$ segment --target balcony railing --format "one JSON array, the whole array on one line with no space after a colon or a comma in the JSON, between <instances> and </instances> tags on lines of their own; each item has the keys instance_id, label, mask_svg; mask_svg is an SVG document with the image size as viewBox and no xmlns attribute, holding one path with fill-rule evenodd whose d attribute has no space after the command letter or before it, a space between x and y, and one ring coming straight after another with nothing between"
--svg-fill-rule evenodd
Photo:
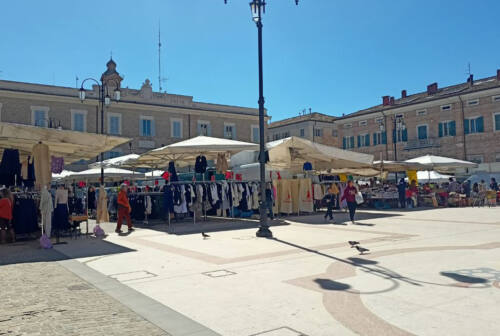
<instances>
[{"instance_id":1,"label":"balcony railing","mask_svg":"<svg viewBox=\"0 0 500 336\"><path fill-rule=\"evenodd\" d=\"M405 150L413 150L432 147L440 147L439 139L437 138L429 138L425 139L409 139L406 144L405 146Z\"/></svg>"}]
</instances>

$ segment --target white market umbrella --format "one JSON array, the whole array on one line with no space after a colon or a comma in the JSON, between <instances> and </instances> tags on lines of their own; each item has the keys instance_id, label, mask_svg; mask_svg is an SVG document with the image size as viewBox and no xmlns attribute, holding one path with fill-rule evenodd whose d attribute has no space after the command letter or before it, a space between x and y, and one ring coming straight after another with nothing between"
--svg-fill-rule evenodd
<instances>
[{"instance_id":1,"label":"white market umbrella","mask_svg":"<svg viewBox=\"0 0 500 336\"><path fill-rule=\"evenodd\" d=\"M112 180L117 180L132 179L143 178L145 174L135 172L128 170L116 168L105 168L104 173L105 179ZM62 178L67 181L80 180L99 180L101 176L101 168L92 168L79 172L75 172L66 176L67 177Z\"/></svg>"},{"instance_id":2,"label":"white market umbrella","mask_svg":"<svg viewBox=\"0 0 500 336\"><path fill-rule=\"evenodd\" d=\"M454 177L451 175L442 174L436 171L418 171L417 174L417 178L420 183L423 182L429 182L440 183L449 181L449 178ZM406 180L408 179L407 177Z\"/></svg>"},{"instance_id":3,"label":"white market umbrella","mask_svg":"<svg viewBox=\"0 0 500 336\"><path fill-rule=\"evenodd\" d=\"M111 167L115 168L126 167L133 167L135 162L139 156L139 154L128 154L122 156L111 158L100 162L96 162L91 164L89 164L89 168L99 168L102 166L106 168Z\"/></svg>"},{"instance_id":4,"label":"white market umbrella","mask_svg":"<svg viewBox=\"0 0 500 336\"><path fill-rule=\"evenodd\" d=\"M430 166L433 170L442 171L447 172L445 171L450 171L454 170L458 168L472 168L477 167L477 164L472 162L451 158L439 156L431 155L427 155L419 157L412 159L406 160L405 162L415 163L419 163Z\"/></svg>"},{"instance_id":5,"label":"white market umbrella","mask_svg":"<svg viewBox=\"0 0 500 336\"><path fill-rule=\"evenodd\" d=\"M52 173L52 179L54 180L58 180L66 177L71 175L75 173L75 172L67 170L63 170L62 172L58 174Z\"/></svg>"}]
</instances>

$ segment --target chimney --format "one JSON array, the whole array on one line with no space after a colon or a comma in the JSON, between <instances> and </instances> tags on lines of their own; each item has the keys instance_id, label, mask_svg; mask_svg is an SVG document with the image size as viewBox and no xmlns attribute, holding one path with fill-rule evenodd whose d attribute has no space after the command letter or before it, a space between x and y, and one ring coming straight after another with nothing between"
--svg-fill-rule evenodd
<instances>
[{"instance_id":1,"label":"chimney","mask_svg":"<svg viewBox=\"0 0 500 336\"><path fill-rule=\"evenodd\" d=\"M470 74L467 80L467 82L471 88L473 85L473 74Z\"/></svg>"},{"instance_id":2,"label":"chimney","mask_svg":"<svg viewBox=\"0 0 500 336\"><path fill-rule=\"evenodd\" d=\"M388 106L390 103L390 97L388 96L384 96L382 97L383 101L382 105L384 106Z\"/></svg>"},{"instance_id":3,"label":"chimney","mask_svg":"<svg viewBox=\"0 0 500 336\"><path fill-rule=\"evenodd\" d=\"M394 97L390 97L389 105L392 105L390 106L394 105L394 101L395 101Z\"/></svg>"},{"instance_id":4,"label":"chimney","mask_svg":"<svg viewBox=\"0 0 500 336\"><path fill-rule=\"evenodd\" d=\"M497 76L496 77L497 81L500 81L500 69L498 69L497 72Z\"/></svg>"},{"instance_id":5,"label":"chimney","mask_svg":"<svg viewBox=\"0 0 500 336\"><path fill-rule=\"evenodd\" d=\"M434 83L433 83L427 86L427 91L428 95L431 95L437 93L438 88L438 84L436 82Z\"/></svg>"},{"instance_id":6,"label":"chimney","mask_svg":"<svg viewBox=\"0 0 500 336\"><path fill-rule=\"evenodd\" d=\"M407 91L406 90L402 90L401 93L401 98L406 98L407 96Z\"/></svg>"}]
</instances>

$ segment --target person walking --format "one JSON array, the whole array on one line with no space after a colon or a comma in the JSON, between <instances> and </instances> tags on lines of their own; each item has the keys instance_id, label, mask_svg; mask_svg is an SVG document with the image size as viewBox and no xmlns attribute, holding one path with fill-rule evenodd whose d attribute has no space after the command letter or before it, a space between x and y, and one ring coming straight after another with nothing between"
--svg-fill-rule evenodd
<instances>
[{"instance_id":1,"label":"person walking","mask_svg":"<svg viewBox=\"0 0 500 336\"><path fill-rule=\"evenodd\" d=\"M354 184L352 180L349 180L347 186L344 191L341 201L346 200L349 211L350 219L352 223L352 224L356 224L354 220L355 213L357 205L356 200L355 198L358 191Z\"/></svg>"},{"instance_id":2,"label":"person walking","mask_svg":"<svg viewBox=\"0 0 500 336\"><path fill-rule=\"evenodd\" d=\"M499 190L498 183L497 183L495 178L493 177L491 178L490 189L494 191L498 191Z\"/></svg>"},{"instance_id":3,"label":"person walking","mask_svg":"<svg viewBox=\"0 0 500 336\"><path fill-rule=\"evenodd\" d=\"M121 233L121 227L124 219L126 219L128 227L128 231L130 232L134 230L132 226L131 216L130 218L131 207L129 203L128 196L127 197L128 185L122 184L120 188L120 192L118 194L117 205L118 203L118 213L117 226L115 232L117 233Z\"/></svg>"},{"instance_id":4,"label":"person walking","mask_svg":"<svg viewBox=\"0 0 500 336\"><path fill-rule=\"evenodd\" d=\"M0 210L0 241L2 244L6 243L6 234L8 230L11 237L11 241L15 243L15 233L12 224L12 219L13 199L12 195L8 189L1 189Z\"/></svg>"},{"instance_id":5,"label":"person walking","mask_svg":"<svg viewBox=\"0 0 500 336\"><path fill-rule=\"evenodd\" d=\"M327 217L329 217L329 220L332 221L334 220L333 215L333 208L335 204L335 199L334 188L330 187L331 188L328 188L325 196L323 197L322 201L327 207L327 211L324 217L326 223ZM333 183L332 186L334 186Z\"/></svg>"},{"instance_id":6,"label":"person walking","mask_svg":"<svg viewBox=\"0 0 500 336\"><path fill-rule=\"evenodd\" d=\"M401 178L398 185L397 186L399 197L400 207L402 208L406 208L406 183L404 179L405 178Z\"/></svg>"}]
</instances>

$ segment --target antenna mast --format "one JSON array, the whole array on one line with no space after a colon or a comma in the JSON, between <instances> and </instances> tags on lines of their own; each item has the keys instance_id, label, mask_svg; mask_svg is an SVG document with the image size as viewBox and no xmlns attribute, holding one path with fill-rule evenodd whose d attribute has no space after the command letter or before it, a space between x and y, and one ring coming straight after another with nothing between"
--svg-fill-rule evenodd
<instances>
[{"instance_id":1,"label":"antenna mast","mask_svg":"<svg viewBox=\"0 0 500 336\"><path fill-rule=\"evenodd\" d=\"M159 92L163 91L162 90L162 86L161 69L161 32L160 21L159 21L158 40L158 74Z\"/></svg>"}]
</instances>

